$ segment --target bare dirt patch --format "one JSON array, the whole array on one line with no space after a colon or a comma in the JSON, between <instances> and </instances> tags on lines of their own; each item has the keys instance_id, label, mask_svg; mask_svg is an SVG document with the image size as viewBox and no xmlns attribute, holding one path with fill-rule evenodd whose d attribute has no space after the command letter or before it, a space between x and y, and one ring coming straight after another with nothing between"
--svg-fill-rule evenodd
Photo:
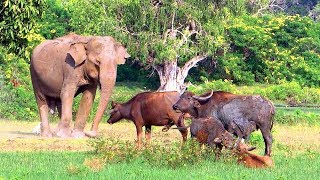
<instances>
[{"instance_id":1,"label":"bare dirt patch","mask_svg":"<svg viewBox=\"0 0 320 180\"><path fill-rule=\"evenodd\" d=\"M88 143L88 138L78 139L45 138L39 136L33 133L32 132L33 128L39 124L39 122L22 122L14 121L0 120L0 152L15 151L87 151L92 149ZM99 131L100 135L105 137L126 140L130 142L134 143L136 138L136 130L134 124L131 122L122 121L122 122L111 125L105 123L101 123L99 127ZM182 139L179 130L170 130L167 132L162 132L162 127L152 127L152 139L159 142L159 141L165 144L169 144L173 142L178 142ZM56 124L52 123L52 127L56 127ZM89 127L91 123L86 125Z\"/></svg>"},{"instance_id":2,"label":"bare dirt patch","mask_svg":"<svg viewBox=\"0 0 320 180\"><path fill-rule=\"evenodd\" d=\"M87 151L92 149L88 143L88 138L79 139L43 138L32 133L32 130L39 122L24 122L0 120L0 152L15 151ZM303 126L301 125L297 126L275 125L273 135L275 142L286 146L292 148L292 150L298 150L303 151L308 150L312 150L320 152L320 126L313 127ZM136 138L136 129L132 122L123 121L112 125L101 123L100 128L100 135L109 138L125 140L134 143ZM175 129L171 129L167 132L162 132L162 127L154 127L152 129L152 140L164 144L170 144L174 142L181 142L181 135L179 131ZM56 127L56 124L52 123L52 127ZM89 127L91 123L86 125Z\"/></svg>"}]
</instances>

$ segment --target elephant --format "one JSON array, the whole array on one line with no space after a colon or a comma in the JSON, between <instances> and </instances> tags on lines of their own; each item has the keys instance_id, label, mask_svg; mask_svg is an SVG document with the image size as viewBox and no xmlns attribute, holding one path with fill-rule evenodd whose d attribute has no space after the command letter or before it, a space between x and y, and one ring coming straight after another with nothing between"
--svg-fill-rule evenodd
<instances>
[{"instance_id":1,"label":"elephant","mask_svg":"<svg viewBox=\"0 0 320 180\"><path fill-rule=\"evenodd\" d=\"M36 46L32 53L30 64L30 72L35 96L41 121L41 136L48 137L55 135L62 138L66 138L70 137L79 138L87 136L95 138L98 134L98 127L108 103L110 97L116 81L117 67L118 64L124 64L129 55L126 48L109 36L83 36L72 33L53 40L47 40ZM93 121L92 126L90 131L85 133L84 130L96 93L97 87L100 87L100 98L98 108ZM54 113L57 109L60 119L56 131L53 132L50 128L48 116L49 110ZM79 108L77 112L73 130L71 130L72 112L73 98L82 93Z\"/></svg>"}]
</instances>

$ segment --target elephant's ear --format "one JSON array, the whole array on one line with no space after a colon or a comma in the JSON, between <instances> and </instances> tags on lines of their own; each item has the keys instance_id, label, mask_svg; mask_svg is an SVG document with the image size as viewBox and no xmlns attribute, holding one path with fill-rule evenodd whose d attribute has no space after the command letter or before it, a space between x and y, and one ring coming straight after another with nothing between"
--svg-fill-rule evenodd
<instances>
[{"instance_id":1,"label":"elephant's ear","mask_svg":"<svg viewBox=\"0 0 320 180\"><path fill-rule=\"evenodd\" d=\"M117 55L116 62L117 60L117 64L124 64L126 60L126 58L129 58L130 56L127 52L126 48L119 44L115 44L116 51Z\"/></svg>"},{"instance_id":2,"label":"elephant's ear","mask_svg":"<svg viewBox=\"0 0 320 180\"><path fill-rule=\"evenodd\" d=\"M100 64L100 57L99 57L102 52L104 48L105 47L103 43L101 43L100 39L98 37L94 37L86 44L86 48L88 53L88 60L99 66Z\"/></svg>"},{"instance_id":3,"label":"elephant's ear","mask_svg":"<svg viewBox=\"0 0 320 180\"><path fill-rule=\"evenodd\" d=\"M75 43L71 45L68 53L70 54L74 61L75 65L76 66L77 66L87 59L87 56L85 48L83 44L84 43Z\"/></svg>"}]
</instances>

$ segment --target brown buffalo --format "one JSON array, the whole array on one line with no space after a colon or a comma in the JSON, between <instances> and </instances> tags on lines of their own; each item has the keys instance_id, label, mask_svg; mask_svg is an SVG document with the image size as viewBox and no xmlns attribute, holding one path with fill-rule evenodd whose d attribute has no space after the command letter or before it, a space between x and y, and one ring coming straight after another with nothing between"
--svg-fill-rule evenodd
<instances>
[{"instance_id":1,"label":"brown buffalo","mask_svg":"<svg viewBox=\"0 0 320 180\"><path fill-rule=\"evenodd\" d=\"M145 126L145 132L146 138L149 142L151 138L151 126L170 126L174 124L179 127L185 127L183 121L179 118L183 118L182 113L175 112L172 108L173 104L179 99L180 94L177 92L144 92L138 94L131 99L127 102L122 104L118 103L112 102L112 106L111 115L107 122L111 124L115 123L122 119L132 120L136 127L137 133L137 142L139 147L141 145L142 127ZM182 129L178 131L180 131L182 135L184 142L187 138L188 129Z\"/></svg>"},{"instance_id":2,"label":"brown buffalo","mask_svg":"<svg viewBox=\"0 0 320 180\"><path fill-rule=\"evenodd\" d=\"M233 148L233 144L234 140L232 134L227 131L226 130L221 122L213 117L209 117L207 118L194 118L192 119L192 123L190 125L190 129L191 137L195 137L201 144L206 144L210 146L211 147L216 147L217 149L217 155L218 157L223 147L225 147L229 149Z\"/></svg>"},{"instance_id":3,"label":"brown buffalo","mask_svg":"<svg viewBox=\"0 0 320 180\"><path fill-rule=\"evenodd\" d=\"M275 111L273 104L269 101L259 95L245 96L238 95L227 92L219 91L214 92L212 91L201 96L196 96L190 92L185 92L173 107L177 112L189 113L193 117L197 118L208 117L214 117L220 120L228 131L236 135L240 138L248 139L251 132L255 130L260 129L264 139L265 145L265 154L269 156L271 155L272 138L271 131L273 124L273 118Z\"/></svg>"},{"instance_id":4,"label":"brown buffalo","mask_svg":"<svg viewBox=\"0 0 320 180\"><path fill-rule=\"evenodd\" d=\"M254 149L248 147L246 144L242 143L238 143L238 144L235 151L236 151L236 155L238 156L238 163L243 165L249 168L260 168L273 167L274 165L273 161L270 156L261 156L248 152Z\"/></svg>"}]
</instances>

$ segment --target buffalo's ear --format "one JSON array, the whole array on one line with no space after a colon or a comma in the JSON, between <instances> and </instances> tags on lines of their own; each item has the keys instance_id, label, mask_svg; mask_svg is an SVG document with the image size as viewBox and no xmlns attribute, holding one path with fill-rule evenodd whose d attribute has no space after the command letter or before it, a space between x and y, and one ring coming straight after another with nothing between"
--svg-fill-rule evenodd
<instances>
[{"instance_id":1,"label":"buffalo's ear","mask_svg":"<svg viewBox=\"0 0 320 180\"><path fill-rule=\"evenodd\" d=\"M194 101L194 107L199 108L200 108L201 105L200 104L198 101Z\"/></svg>"},{"instance_id":2,"label":"buffalo's ear","mask_svg":"<svg viewBox=\"0 0 320 180\"><path fill-rule=\"evenodd\" d=\"M77 66L87 59L87 56L85 48L83 44L84 43L75 43L71 45L69 50L68 53L70 54L74 61L75 66Z\"/></svg>"},{"instance_id":3,"label":"buffalo's ear","mask_svg":"<svg viewBox=\"0 0 320 180\"><path fill-rule=\"evenodd\" d=\"M222 143L222 140L220 138L216 138L212 141L217 144Z\"/></svg>"},{"instance_id":4,"label":"buffalo's ear","mask_svg":"<svg viewBox=\"0 0 320 180\"><path fill-rule=\"evenodd\" d=\"M116 102L112 101L111 100L111 105L113 109L117 104Z\"/></svg>"}]
</instances>

